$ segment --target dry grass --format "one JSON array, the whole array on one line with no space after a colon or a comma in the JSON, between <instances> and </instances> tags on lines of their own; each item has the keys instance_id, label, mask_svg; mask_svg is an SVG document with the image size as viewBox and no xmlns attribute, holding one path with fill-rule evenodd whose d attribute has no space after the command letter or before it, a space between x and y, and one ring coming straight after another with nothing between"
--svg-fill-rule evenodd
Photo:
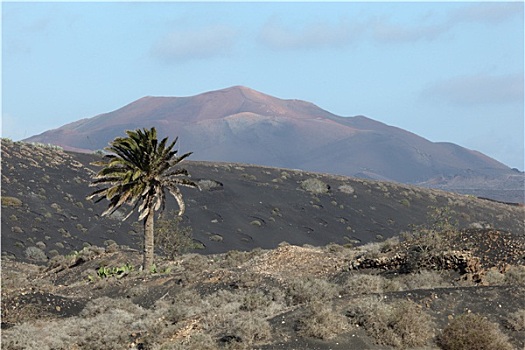
<instances>
[{"instance_id":1,"label":"dry grass","mask_svg":"<svg viewBox=\"0 0 525 350\"><path fill-rule=\"evenodd\" d=\"M296 323L296 329L300 335L308 337L323 339L330 339L339 334L343 333L348 327L348 322L345 316L339 313L332 308L331 303L321 302L317 301L309 305Z\"/></svg>"},{"instance_id":2,"label":"dry grass","mask_svg":"<svg viewBox=\"0 0 525 350\"><path fill-rule=\"evenodd\" d=\"M490 350L494 349L503 350L510 350L514 348L510 343L507 336L502 332L497 324L489 321L487 318L477 314L465 314L455 318L445 327L443 331L438 337L438 342L441 348L445 350Z\"/></svg>"},{"instance_id":3,"label":"dry grass","mask_svg":"<svg viewBox=\"0 0 525 350\"><path fill-rule=\"evenodd\" d=\"M347 314L353 322L360 326L364 327L367 332L377 343L402 348L420 346L424 345L430 341L434 335L434 324L430 315L424 312L419 305L414 302L407 300L402 300L391 303L385 303L381 297L365 297L360 300L354 305L350 306Z\"/></svg>"},{"instance_id":4,"label":"dry grass","mask_svg":"<svg viewBox=\"0 0 525 350\"><path fill-rule=\"evenodd\" d=\"M510 328L515 331L521 332L525 331L525 309L519 309L507 317L507 322Z\"/></svg>"}]
</instances>

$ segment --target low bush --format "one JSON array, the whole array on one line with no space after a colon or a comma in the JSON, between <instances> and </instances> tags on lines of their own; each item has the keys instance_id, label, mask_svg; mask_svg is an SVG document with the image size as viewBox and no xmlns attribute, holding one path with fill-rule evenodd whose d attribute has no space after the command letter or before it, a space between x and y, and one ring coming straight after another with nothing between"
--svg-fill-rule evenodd
<instances>
[{"instance_id":1,"label":"low bush","mask_svg":"<svg viewBox=\"0 0 525 350\"><path fill-rule=\"evenodd\" d=\"M334 311L330 304L319 302L315 302L309 305L308 305L303 315L296 322L295 328L299 334L303 336L324 339L330 339L346 330L348 322L344 315L337 313L339 312Z\"/></svg>"},{"instance_id":2,"label":"low bush","mask_svg":"<svg viewBox=\"0 0 525 350\"><path fill-rule=\"evenodd\" d=\"M384 292L385 284L385 278L378 275L356 274L348 277L344 283L342 289L342 293L350 295L361 294L365 294L380 293Z\"/></svg>"},{"instance_id":3,"label":"low bush","mask_svg":"<svg viewBox=\"0 0 525 350\"><path fill-rule=\"evenodd\" d=\"M438 337L438 343L442 350L489 350L493 349L504 350L510 350L514 348L509 342L507 336L502 332L497 324L480 315L471 313L461 315L455 318L446 326Z\"/></svg>"},{"instance_id":4,"label":"low bush","mask_svg":"<svg viewBox=\"0 0 525 350\"><path fill-rule=\"evenodd\" d=\"M326 193L330 190L330 186L325 183L319 179L315 178L310 178L301 182L301 188L308 192L312 193L313 194L322 194Z\"/></svg>"},{"instance_id":5,"label":"low bush","mask_svg":"<svg viewBox=\"0 0 525 350\"><path fill-rule=\"evenodd\" d=\"M202 179L197 182L198 185L201 190L208 191L220 188L224 187L223 186L223 184L219 182L212 180L206 179Z\"/></svg>"},{"instance_id":6,"label":"low bush","mask_svg":"<svg viewBox=\"0 0 525 350\"><path fill-rule=\"evenodd\" d=\"M240 310L252 312L253 311L266 309L271 303L272 301L268 295L266 295L260 291L252 292L245 294L240 307Z\"/></svg>"},{"instance_id":7,"label":"low bush","mask_svg":"<svg viewBox=\"0 0 525 350\"><path fill-rule=\"evenodd\" d=\"M450 286L450 284L446 283L441 274L437 271L421 270L420 272L404 275L398 280L403 286L403 290L430 289Z\"/></svg>"},{"instance_id":8,"label":"low bush","mask_svg":"<svg viewBox=\"0 0 525 350\"><path fill-rule=\"evenodd\" d=\"M267 320L255 314L249 314L244 317L237 317L232 320L231 329L228 333L234 335L240 339L244 348L248 345L264 342L271 338L271 327Z\"/></svg>"},{"instance_id":9,"label":"low bush","mask_svg":"<svg viewBox=\"0 0 525 350\"><path fill-rule=\"evenodd\" d=\"M338 187L338 188L340 192L351 195L355 193L355 192L354 188L351 185L345 184Z\"/></svg>"},{"instance_id":10,"label":"low bush","mask_svg":"<svg viewBox=\"0 0 525 350\"><path fill-rule=\"evenodd\" d=\"M73 317L55 320L38 320L32 323L27 322L2 331L2 349L13 350L24 350L31 349L46 350L93 349L119 350L129 348L131 331L140 326L140 320L144 312L141 308L124 299L117 300L104 297L90 302L78 317Z\"/></svg>"},{"instance_id":11,"label":"low bush","mask_svg":"<svg viewBox=\"0 0 525 350\"><path fill-rule=\"evenodd\" d=\"M434 324L430 316L426 313L414 302L407 300L403 300L390 303L386 303L379 297L367 297L358 301L348 309L347 315L358 325L362 326L375 341L380 344L403 348L410 347L421 346L427 343L434 335Z\"/></svg>"},{"instance_id":12,"label":"low bush","mask_svg":"<svg viewBox=\"0 0 525 350\"><path fill-rule=\"evenodd\" d=\"M24 253L27 259L43 262L48 260L48 258L43 250L35 246L31 246L31 247L26 248Z\"/></svg>"},{"instance_id":13,"label":"low bush","mask_svg":"<svg viewBox=\"0 0 525 350\"><path fill-rule=\"evenodd\" d=\"M155 227L155 243L157 248L166 256L171 259L173 259L178 255L185 253L195 248L192 228L188 226L182 226L182 219L173 211L168 215L163 217L156 222Z\"/></svg>"},{"instance_id":14,"label":"low bush","mask_svg":"<svg viewBox=\"0 0 525 350\"><path fill-rule=\"evenodd\" d=\"M507 322L509 326L512 330L520 332L525 331L525 309L518 309L518 310L511 314L507 317Z\"/></svg>"},{"instance_id":15,"label":"low bush","mask_svg":"<svg viewBox=\"0 0 525 350\"><path fill-rule=\"evenodd\" d=\"M21 207L23 203L21 200L15 197L2 196L1 199L1 205L5 207Z\"/></svg>"},{"instance_id":16,"label":"low bush","mask_svg":"<svg viewBox=\"0 0 525 350\"><path fill-rule=\"evenodd\" d=\"M518 265L520 266L512 266L505 274L504 283L508 285L522 286L525 285L525 266Z\"/></svg>"},{"instance_id":17,"label":"low bush","mask_svg":"<svg viewBox=\"0 0 525 350\"><path fill-rule=\"evenodd\" d=\"M490 285L500 285L504 283L505 279L505 275L502 273L498 271L493 269L489 269L486 273L483 278L484 282L488 283Z\"/></svg>"},{"instance_id":18,"label":"low bush","mask_svg":"<svg viewBox=\"0 0 525 350\"><path fill-rule=\"evenodd\" d=\"M326 301L335 297L338 293L338 286L325 280L312 277L305 277L303 278L295 278L290 280L287 289L287 294L292 305L314 302L315 301Z\"/></svg>"}]
</instances>

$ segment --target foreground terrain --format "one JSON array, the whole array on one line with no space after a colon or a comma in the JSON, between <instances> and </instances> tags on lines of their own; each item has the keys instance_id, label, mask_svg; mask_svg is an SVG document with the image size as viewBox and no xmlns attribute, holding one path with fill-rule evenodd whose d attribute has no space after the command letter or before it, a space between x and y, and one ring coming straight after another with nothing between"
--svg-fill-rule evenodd
<instances>
[{"instance_id":1,"label":"foreground terrain","mask_svg":"<svg viewBox=\"0 0 525 350\"><path fill-rule=\"evenodd\" d=\"M458 337L444 332L456 319L471 327L459 332L467 335L474 344L467 349L521 349L525 344L525 241L522 237L491 229L478 229L461 232L427 232L423 235L414 235L401 242L395 239L354 248L333 244L323 247L283 245L271 250L235 251L212 255L186 254L172 260L158 259L155 273L138 271L141 258L138 252L117 247L105 248L89 247L73 255L55 257L46 267L9 260L2 262L2 346L6 349L337 349L445 348L442 343ZM438 245L439 249L432 248L429 243Z\"/></svg>"},{"instance_id":2,"label":"foreground terrain","mask_svg":"<svg viewBox=\"0 0 525 350\"><path fill-rule=\"evenodd\" d=\"M70 153L48 147L2 142L2 349L389 349L393 348L452 349L460 343L463 349L522 349L525 345L525 207L398 184L282 169L237 164L188 162L186 166L203 191L184 191L188 207L183 222L171 227L175 233L193 233L185 246L171 246L178 251L160 250L155 271L141 271L140 230L131 221L120 221L122 212L110 218L99 217L106 204L85 201L96 155Z\"/></svg>"}]
</instances>

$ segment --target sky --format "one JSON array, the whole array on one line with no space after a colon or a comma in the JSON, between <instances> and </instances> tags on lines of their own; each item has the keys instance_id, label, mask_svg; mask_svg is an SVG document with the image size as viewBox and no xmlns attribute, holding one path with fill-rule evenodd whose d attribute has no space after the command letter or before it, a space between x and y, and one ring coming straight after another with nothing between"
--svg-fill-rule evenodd
<instances>
[{"instance_id":1,"label":"sky","mask_svg":"<svg viewBox=\"0 0 525 350\"><path fill-rule=\"evenodd\" d=\"M524 2L268 2L5 2L2 6L2 137L20 140L80 119L112 111L145 96L189 96L237 85L242 85L279 98L306 100L341 117L361 115L410 131L434 142L451 142L486 154L513 168L524 170Z\"/></svg>"}]
</instances>

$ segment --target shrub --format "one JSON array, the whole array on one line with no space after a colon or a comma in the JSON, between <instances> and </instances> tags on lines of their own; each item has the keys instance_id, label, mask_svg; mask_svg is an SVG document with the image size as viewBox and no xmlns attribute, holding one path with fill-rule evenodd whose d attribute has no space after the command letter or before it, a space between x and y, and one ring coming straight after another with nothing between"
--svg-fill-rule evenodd
<instances>
[{"instance_id":1,"label":"shrub","mask_svg":"<svg viewBox=\"0 0 525 350\"><path fill-rule=\"evenodd\" d=\"M385 278L381 276L375 275L360 274L356 274L348 277L343 286L343 293L351 295L356 294L361 294L382 293L384 290L385 282Z\"/></svg>"},{"instance_id":2,"label":"shrub","mask_svg":"<svg viewBox=\"0 0 525 350\"><path fill-rule=\"evenodd\" d=\"M355 190L354 189L351 185L345 184L338 187L338 188L340 192L351 195L354 194Z\"/></svg>"},{"instance_id":3,"label":"shrub","mask_svg":"<svg viewBox=\"0 0 525 350\"><path fill-rule=\"evenodd\" d=\"M185 253L194 248L193 235L191 227L181 225L182 218L178 217L175 212L170 212L169 216L173 219L162 218L157 221L155 227L155 237L156 245L168 258L173 259L178 255Z\"/></svg>"},{"instance_id":4,"label":"shrub","mask_svg":"<svg viewBox=\"0 0 525 350\"><path fill-rule=\"evenodd\" d=\"M430 316L426 313L414 302L407 300L396 301L390 304L385 303L381 298L375 297L364 298L351 307L347 313L358 325L363 326L367 332L377 343L397 347L410 347L421 346L427 343L434 335L433 331L434 325Z\"/></svg>"},{"instance_id":5,"label":"shrub","mask_svg":"<svg viewBox=\"0 0 525 350\"><path fill-rule=\"evenodd\" d=\"M409 274L402 277L402 282L403 280L405 286L404 290L429 289L450 286L445 282L442 275L437 271L422 270L417 273Z\"/></svg>"},{"instance_id":6,"label":"shrub","mask_svg":"<svg viewBox=\"0 0 525 350\"><path fill-rule=\"evenodd\" d=\"M493 269L489 269L486 273L484 277L484 281L490 285L500 285L504 283L505 279L505 275L502 273L498 271Z\"/></svg>"},{"instance_id":7,"label":"shrub","mask_svg":"<svg viewBox=\"0 0 525 350\"><path fill-rule=\"evenodd\" d=\"M267 320L257 316L254 314L250 314L249 317L238 317L233 319L232 326L232 333L239 337L244 345L252 344L265 341L271 338L271 327Z\"/></svg>"},{"instance_id":8,"label":"shrub","mask_svg":"<svg viewBox=\"0 0 525 350\"><path fill-rule=\"evenodd\" d=\"M409 200L410 199L405 198L401 200L400 199L400 203L404 206L408 208L409 208L411 204Z\"/></svg>"},{"instance_id":9,"label":"shrub","mask_svg":"<svg viewBox=\"0 0 525 350\"><path fill-rule=\"evenodd\" d=\"M504 280L505 284L510 285L522 286L525 285L525 266L512 266L505 274L505 278Z\"/></svg>"},{"instance_id":10,"label":"shrub","mask_svg":"<svg viewBox=\"0 0 525 350\"><path fill-rule=\"evenodd\" d=\"M202 179L204 180L200 180L196 183L198 183L200 189L203 190L207 191L223 187L223 184L219 182L212 180L206 179Z\"/></svg>"},{"instance_id":11,"label":"shrub","mask_svg":"<svg viewBox=\"0 0 525 350\"><path fill-rule=\"evenodd\" d=\"M253 311L266 309L271 303L270 297L259 291L251 293L246 293L242 301L240 308L240 310L252 312Z\"/></svg>"},{"instance_id":12,"label":"shrub","mask_svg":"<svg viewBox=\"0 0 525 350\"><path fill-rule=\"evenodd\" d=\"M323 194L328 192L330 188L331 187L319 179L315 178L310 178L301 182L301 188L308 192L315 194Z\"/></svg>"},{"instance_id":13,"label":"shrub","mask_svg":"<svg viewBox=\"0 0 525 350\"><path fill-rule=\"evenodd\" d=\"M25 249L25 255L28 259L38 261L47 261L48 259L44 251L39 248L35 246L32 246Z\"/></svg>"},{"instance_id":14,"label":"shrub","mask_svg":"<svg viewBox=\"0 0 525 350\"><path fill-rule=\"evenodd\" d=\"M118 350L127 348L130 341L131 330L138 326L137 321L143 315L143 311L140 307L133 305L128 299L116 300L105 297L89 302L79 316L55 320L39 320L22 324L6 330L2 330L2 349L16 350L21 349L63 350L76 348L81 349L99 349Z\"/></svg>"},{"instance_id":15,"label":"shrub","mask_svg":"<svg viewBox=\"0 0 525 350\"><path fill-rule=\"evenodd\" d=\"M11 226L11 231L15 233L23 233L24 231L21 227L17 226L13 226L12 228Z\"/></svg>"},{"instance_id":16,"label":"shrub","mask_svg":"<svg viewBox=\"0 0 525 350\"><path fill-rule=\"evenodd\" d=\"M209 334L200 332L198 333L192 334L188 337L183 339L177 339L175 342L171 341L164 345L159 349L164 350L216 350L220 349L218 346L216 341Z\"/></svg>"},{"instance_id":17,"label":"shrub","mask_svg":"<svg viewBox=\"0 0 525 350\"><path fill-rule=\"evenodd\" d=\"M509 342L507 336L502 332L497 324L491 322L483 316L476 314L464 314L455 318L446 326L438 337L438 343L443 350L487 350L492 349L505 350L509 350L513 348Z\"/></svg>"},{"instance_id":18,"label":"shrub","mask_svg":"<svg viewBox=\"0 0 525 350\"><path fill-rule=\"evenodd\" d=\"M338 289L336 285L321 279L310 277L304 278L296 278L291 280L288 286L287 293L292 304L298 304L307 303L315 301L324 301L332 299L337 295Z\"/></svg>"},{"instance_id":19,"label":"shrub","mask_svg":"<svg viewBox=\"0 0 525 350\"><path fill-rule=\"evenodd\" d=\"M507 321L511 329L518 332L525 331L525 309L518 309L517 311L513 313L508 316Z\"/></svg>"},{"instance_id":20,"label":"shrub","mask_svg":"<svg viewBox=\"0 0 525 350\"><path fill-rule=\"evenodd\" d=\"M1 205L5 207L21 207L23 203L21 200L15 197L8 197L2 196L1 199Z\"/></svg>"},{"instance_id":21,"label":"shrub","mask_svg":"<svg viewBox=\"0 0 525 350\"><path fill-rule=\"evenodd\" d=\"M324 339L329 339L343 332L347 327L347 319L341 314L334 311L331 306L321 302L314 302L307 307L305 312L297 321L295 327L299 334L303 336Z\"/></svg>"}]
</instances>

